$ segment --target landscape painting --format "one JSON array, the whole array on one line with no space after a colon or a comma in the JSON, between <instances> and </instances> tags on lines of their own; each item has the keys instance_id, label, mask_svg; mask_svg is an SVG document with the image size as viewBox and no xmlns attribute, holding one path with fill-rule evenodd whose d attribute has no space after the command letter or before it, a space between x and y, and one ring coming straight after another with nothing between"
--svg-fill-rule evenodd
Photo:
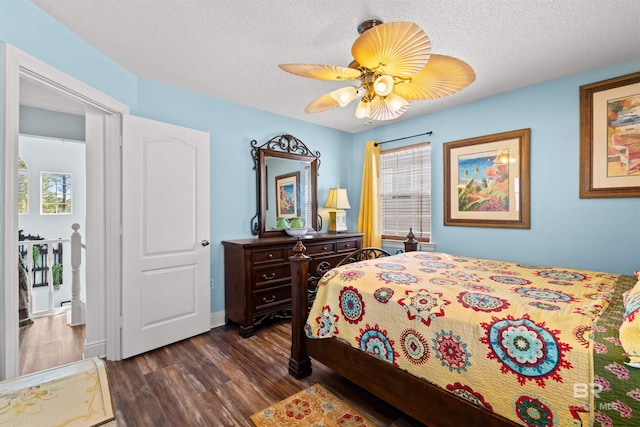
<instances>
[{"instance_id":1,"label":"landscape painting","mask_svg":"<svg viewBox=\"0 0 640 427\"><path fill-rule=\"evenodd\" d=\"M445 225L483 227L530 228L529 180L530 129L523 129L444 143L444 183Z\"/></svg>"},{"instance_id":2,"label":"landscape painting","mask_svg":"<svg viewBox=\"0 0 640 427\"><path fill-rule=\"evenodd\" d=\"M458 158L458 210L463 211L483 211L504 212L509 210L509 150L488 152L463 155Z\"/></svg>"},{"instance_id":3,"label":"landscape painting","mask_svg":"<svg viewBox=\"0 0 640 427\"><path fill-rule=\"evenodd\" d=\"M299 171L287 174L278 176L275 178L276 188L276 201L277 217L291 218L299 216Z\"/></svg>"}]
</instances>

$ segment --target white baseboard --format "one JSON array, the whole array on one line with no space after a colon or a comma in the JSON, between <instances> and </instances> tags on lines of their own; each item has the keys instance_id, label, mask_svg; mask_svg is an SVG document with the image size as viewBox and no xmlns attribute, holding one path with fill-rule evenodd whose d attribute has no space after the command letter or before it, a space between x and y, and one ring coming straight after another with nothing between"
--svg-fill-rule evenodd
<instances>
[{"instance_id":1,"label":"white baseboard","mask_svg":"<svg viewBox=\"0 0 640 427\"><path fill-rule=\"evenodd\" d=\"M225 324L225 313L224 311L221 311L217 312L211 313L210 317L210 321L211 329L221 326Z\"/></svg>"},{"instance_id":2,"label":"white baseboard","mask_svg":"<svg viewBox=\"0 0 640 427\"><path fill-rule=\"evenodd\" d=\"M101 340L94 342L85 344L84 353L84 358L98 357L102 358L106 358L106 338L105 340Z\"/></svg>"}]
</instances>

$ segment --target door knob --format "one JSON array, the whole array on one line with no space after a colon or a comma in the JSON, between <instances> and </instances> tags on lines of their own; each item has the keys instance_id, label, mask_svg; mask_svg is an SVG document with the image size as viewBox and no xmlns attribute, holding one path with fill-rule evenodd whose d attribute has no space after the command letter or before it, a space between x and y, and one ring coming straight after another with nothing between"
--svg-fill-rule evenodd
<instances>
[{"instance_id":1,"label":"door knob","mask_svg":"<svg viewBox=\"0 0 640 427\"><path fill-rule=\"evenodd\" d=\"M207 246L211 243L209 241L205 239L206 240L202 240L201 242L202 246L206 247Z\"/></svg>"}]
</instances>

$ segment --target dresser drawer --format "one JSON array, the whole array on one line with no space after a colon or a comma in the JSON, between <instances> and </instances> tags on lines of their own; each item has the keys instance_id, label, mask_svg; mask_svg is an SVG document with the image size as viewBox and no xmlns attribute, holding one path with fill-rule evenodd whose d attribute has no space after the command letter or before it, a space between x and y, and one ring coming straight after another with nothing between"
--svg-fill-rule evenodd
<instances>
[{"instance_id":1,"label":"dresser drawer","mask_svg":"<svg viewBox=\"0 0 640 427\"><path fill-rule=\"evenodd\" d=\"M336 243L337 247L337 252L342 252L349 253L354 251L358 249L358 245L357 240L353 239L355 240L349 240L339 241Z\"/></svg>"},{"instance_id":2,"label":"dresser drawer","mask_svg":"<svg viewBox=\"0 0 640 427\"><path fill-rule=\"evenodd\" d=\"M257 291L253 293L253 307L256 313L271 311L280 307L288 307L291 303L291 285L289 284L283 286Z\"/></svg>"},{"instance_id":3,"label":"dresser drawer","mask_svg":"<svg viewBox=\"0 0 640 427\"><path fill-rule=\"evenodd\" d=\"M257 267L252 269L252 282L255 288L262 288L266 286L273 286L279 284L284 281L290 282L291 272L290 264L276 264L274 265L266 265L262 267Z\"/></svg>"},{"instance_id":4,"label":"dresser drawer","mask_svg":"<svg viewBox=\"0 0 640 427\"><path fill-rule=\"evenodd\" d=\"M267 319L287 317L291 312L291 262L289 257L294 255L293 249L297 240L283 234L282 236L223 241L224 250L225 302L225 316L228 321L238 324L241 337L248 337L254 334L256 328ZM309 274L316 274L318 265L333 267L348 254L361 246L361 233L313 233L301 241L306 247L305 254L310 257Z\"/></svg>"},{"instance_id":5,"label":"dresser drawer","mask_svg":"<svg viewBox=\"0 0 640 427\"><path fill-rule=\"evenodd\" d=\"M336 252L336 242L332 241L328 241L330 242L316 243L305 245L306 249L305 254L309 256L327 254L327 255L332 254Z\"/></svg>"},{"instance_id":6,"label":"dresser drawer","mask_svg":"<svg viewBox=\"0 0 640 427\"><path fill-rule=\"evenodd\" d=\"M282 247L275 247L266 249L254 250L252 253L252 259L253 263L271 262L284 261L287 259L287 252L286 248Z\"/></svg>"}]
</instances>

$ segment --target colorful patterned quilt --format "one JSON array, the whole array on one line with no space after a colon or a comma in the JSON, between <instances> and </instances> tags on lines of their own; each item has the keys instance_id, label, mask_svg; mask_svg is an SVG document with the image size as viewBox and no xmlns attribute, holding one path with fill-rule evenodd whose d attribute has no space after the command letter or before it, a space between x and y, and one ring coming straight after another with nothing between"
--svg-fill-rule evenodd
<instances>
[{"instance_id":1,"label":"colorful patterned quilt","mask_svg":"<svg viewBox=\"0 0 640 427\"><path fill-rule=\"evenodd\" d=\"M526 426L592 426L594 418L594 401L593 384L601 379L594 377L593 340L594 322L598 321L612 299L618 275L588 271L518 264L465 257L433 252L411 252L347 265L328 271L318 284L318 291L306 325L306 335L311 338L334 338L374 355L477 404Z\"/></svg>"},{"instance_id":2,"label":"colorful patterned quilt","mask_svg":"<svg viewBox=\"0 0 640 427\"><path fill-rule=\"evenodd\" d=\"M633 287L637 279L631 276L621 276L616 285L616 290L610 305L594 326L593 340L594 356L594 384L591 390L595 398L594 405L595 416L593 425L597 427L614 427L640 426L640 369L627 366L624 362L628 360L626 356L618 335L625 310L622 297L624 293Z\"/></svg>"}]
</instances>

